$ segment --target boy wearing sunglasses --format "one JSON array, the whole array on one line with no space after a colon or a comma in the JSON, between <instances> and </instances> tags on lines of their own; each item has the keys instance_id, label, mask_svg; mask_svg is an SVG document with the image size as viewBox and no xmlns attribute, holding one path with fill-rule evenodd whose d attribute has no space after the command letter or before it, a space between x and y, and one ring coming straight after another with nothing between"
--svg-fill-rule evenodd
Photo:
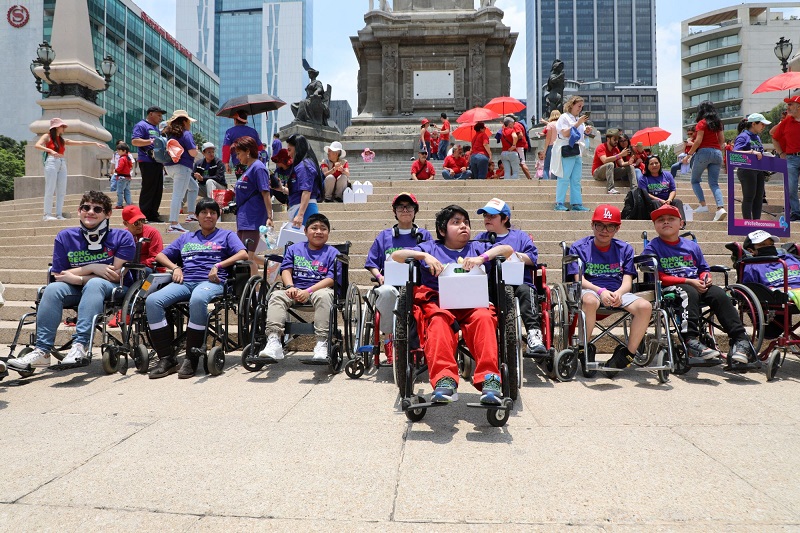
<instances>
[{"instance_id":1,"label":"boy wearing sunglasses","mask_svg":"<svg viewBox=\"0 0 800 533\"><path fill-rule=\"evenodd\" d=\"M646 331L652 312L652 307L650 303L630 292L636 272L633 261L634 251L630 244L614 237L621 227L621 213L617 207L607 204L601 204L595 209L591 223L593 234L576 241L571 247L569 253L580 257L582 270L582 309L585 315L585 333L590 339L596 322L598 309L602 306L608 308L623 308L633 316L627 346L618 345L612 356L604 365L610 368L626 368L633 360ZM579 262L571 262L568 267L568 275L578 275ZM594 345L589 343L588 361L593 362L596 351Z\"/></svg>"},{"instance_id":2,"label":"boy wearing sunglasses","mask_svg":"<svg viewBox=\"0 0 800 533\"><path fill-rule=\"evenodd\" d=\"M71 349L62 361L62 365L86 365L91 361L87 352L94 315L102 313L105 300L109 298L120 282L120 271L123 264L134 259L135 247L133 236L128 231L110 228L109 221L112 211L112 204L109 197L98 191L91 191L83 195L79 209L80 227L68 228L59 232L55 239L51 272L54 280L46 286L37 310L35 349L22 357L8 360L8 367L15 370L31 372L36 368L45 368L49 366L57 332L65 306L78 305L78 316Z\"/></svg>"}]
</instances>

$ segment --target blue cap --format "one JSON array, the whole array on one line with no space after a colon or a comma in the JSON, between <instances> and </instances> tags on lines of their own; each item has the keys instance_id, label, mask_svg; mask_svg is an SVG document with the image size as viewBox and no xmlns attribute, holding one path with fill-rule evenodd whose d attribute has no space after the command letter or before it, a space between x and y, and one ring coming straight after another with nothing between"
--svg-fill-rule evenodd
<instances>
[{"instance_id":1,"label":"blue cap","mask_svg":"<svg viewBox=\"0 0 800 533\"><path fill-rule=\"evenodd\" d=\"M511 211L507 204L503 201L497 198L493 198L482 208L478 209L477 214L481 215L487 213L491 215L495 215L498 214L507 216L509 219L511 216Z\"/></svg>"}]
</instances>

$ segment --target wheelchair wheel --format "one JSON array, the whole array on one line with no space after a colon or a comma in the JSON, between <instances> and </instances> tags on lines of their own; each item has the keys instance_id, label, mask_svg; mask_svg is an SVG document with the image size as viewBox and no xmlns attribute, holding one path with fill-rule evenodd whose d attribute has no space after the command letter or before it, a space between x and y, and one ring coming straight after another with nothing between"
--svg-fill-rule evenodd
<instances>
[{"instance_id":1,"label":"wheelchair wheel","mask_svg":"<svg viewBox=\"0 0 800 533\"><path fill-rule=\"evenodd\" d=\"M34 348L29 346L25 346L27 347L22 348L18 354L15 358L22 358L28 354L28 353L32 352ZM21 378L26 378L32 376L36 370L25 371L13 370L18 373Z\"/></svg>"},{"instance_id":2,"label":"wheelchair wheel","mask_svg":"<svg viewBox=\"0 0 800 533\"><path fill-rule=\"evenodd\" d=\"M409 379L414 371L410 364L410 359L406 316L399 316L395 322L395 334L393 344L393 349L394 353L393 362L394 379L399 391L399 397L405 400L407 397L407 386ZM407 296L405 287L401 287L396 306L399 313L405 313Z\"/></svg>"},{"instance_id":3,"label":"wheelchair wheel","mask_svg":"<svg viewBox=\"0 0 800 533\"><path fill-rule=\"evenodd\" d=\"M669 356L668 351L665 347L661 347L657 352L655 356L655 364L659 367L664 366L669 363ZM670 371L669 369L664 369L662 370L658 370L657 373L658 379L660 383L667 383L669 379Z\"/></svg>"},{"instance_id":4,"label":"wheelchair wheel","mask_svg":"<svg viewBox=\"0 0 800 533\"><path fill-rule=\"evenodd\" d=\"M340 342L334 341L329 346L329 368L332 374L336 374L342 371L344 357L342 351L342 347Z\"/></svg>"},{"instance_id":5,"label":"wheelchair wheel","mask_svg":"<svg viewBox=\"0 0 800 533\"><path fill-rule=\"evenodd\" d=\"M225 355L221 346L213 346L206 356L206 365L207 373L213 376L219 375L223 372L225 361Z\"/></svg>"},{"instance_id":6,"label":"wheelchair wheel","mask_svg":"<svg viewBox=\"0 0 800 533\"><path fill-rule=\"evenodd\" d=\"M556 353L567 348L569 344L569 330L570 326L569 311L567 301L566 291L563 285L555 285L551 287L551 333L552 345Z\"/></svg>"},{"instance_id":7,"label":"wheelchair wheel","mask_svg":"<svg viewBox=\"0 0 800 533\"><path fill-rule=\"evenodd\" d=\"M109 345L102 349L102 367L105 373L110 375L115 373L119 370L120 358L119 352Z\"/></svg>"},{"instance_id":8,"label":"wheelchair wheel","mask_svg":"<svg viewBox=\"0 0 800 533\"><path fill-rule=\"evenodd\" d=\"M770 354L767 362L766 369L766 376L768 382L774 380L779 368L780 368L782 359L780 350L774 349Z\"/></svg>"},{"instance_id":9,"label":"wheelchair wheel","mask_svg":"<svg viewBox=\"0 0 800 533\"><path fill-rule=\"evenodd\" d=\"M673 364L673 373L676 375L682 375L687 373L691 368L688 363L688 357L679 341L674 343Z\"/></svg>"},{"instance_id":10,"label":"wheelchair wheel","mask_svg":"<svg viewBox=\"0 0 800 533\"><path fill-rule=\"evenodd\" d=\"M251 363L246 360L250 357L253 349L253 344L249 344L244 347L241 356L241 363L244 368L249 371L252 372L260 371L264 366L266 364L262 362Z\"/></svg>"},{"instance_id":11,"label":"wheelchair wheel","mask_svg":"<svg viewBox=\"0 0 800 533\"><path fill-rule=\"evenodd\" d=\"M583 363L583 358L581 357L579 362L581 367L582 374L584 378L590 379L596 376L598 370L587 370L586 366ZM588 349L591 354L590 358L587 354L586 362L591 362L595 360L596 352L596 345L589 343L588 345Z\"/></svg>"},{"instance_id":12,"label":"wheelchair wheel","mask_svg":"<svg viewBox=\"0 0 800 533\"><path fill-rule=\"evenodd\" d=\"M513 401L509 398L504 398L503 403L505 409L488 409L486 413L487 420L492 427L502 427L506 425L510 417Z\"/></svg>"},{"instance_id":13,"label":"wheelchair wheel","mask_svg":"<svg viewBox=\"0 0 800 533\"><path fill-rule=\"evenodd\" d=\"M556 379L561 382L571 381L577 372L578 366L578 358L576 352L573 350L568 348L559 352L555 355L553 363Z\"/></svg>"},{"instance_id":14,"label":"wheelchair wheel","mask_svg":"<svg viewBox=\"0 0 800 533\"><path fill-rule=\"evenodd\" d=\"M517 400L520 386L521 386L521 367L520 332L517 327L517 309L513 287L506 286L505 291L506 307L507 311L504 335L506 360L505 360L508 370L508 377L509 395L513 400Z\"/></svg>"},{"instance_id":15,"label":"wheelchair wheel","mask_svg":"<svg viewBox=\"0 0 800 533\"><path fill-rule=\"evenodd\" d=\"M375 315L374 310L368 304L362 313L361 324L358 329L359 335L358 343L356 349L372 344L373 348L371 355L370 364L371 366L373 359L376 365L379 361L375 358L380 354L380 335L375 333L379 326L375 322Z\"/></svg>"},{"instance_id":16,"label":"wheelchair wheel","mask_svg":"<svg viewBox=\"0 0 800 533\"><path fill-rule=\"evenodd\" d=\"M764 336L765 321L763 311L760 302L751 289L745 285L737 284L732 284L726 289L730 296L746 329L749 339L757 355L760 351Z\"/></svg>"},{"instance_id":17,"label":"wheelchair wheel","mask_svg":"<svg viewBox=\"0 0 800 533\"><path fill-rule=\"evenodd\" d=\"M238 330L241 343L243 346L252 343L253 323L253 315L258 302L258 298L263 282L263 277L259 276L252 276L247 282L244 288L239 303L238 324Z\"/></svg>"},{"instance_id":18,"label":"wheelchair wheel","mask_svg":"<svg viewBox=\"0 0 800 533\"><path fill-rule=\"evenodd\" d=\"M420 408L414 409L410 407L413 405L413 398L408 399L402 399L401 405L408 420L412 422L417 422L423 419L427 411L427 408ZM426 401L423 396L416 396L416 404L424 404Z\"/></svg>"},{"instance_id":19,"label":"wheelchair wheel","mask_svg":"<svg viewBox=\"0 0 800 533\"><path fill-rule=\"evenodd\" d=\"M361 358L354 358L349 361L345 366L345 373L349 378L353 379L357 379L361 377L364 373L366 369L364 362Z\"/></svg>"},{"instance_id":20,"label":"wheelchair wheel","mask_svg":"<svg viewBox=\"0 0 800 533\"><path fill-rule=\"evenodd\" d=\"M359 334L359 328L361 324L362 316L361 295L357 286L351 283L348 287L343 312L343 320L344 348L347 358L352 360L355 357L358 346Z\"/></svg>"},{"instance_id":21,"label":"wheelchair wheel","mask_svg":"<svg viewBox=\"0 0 800 533\"><path fill-rule=\"evenodd\" d=\"M143 373L147 373L149 369L150 358L150 354L147 346L142 343L136 345L133 351L133 356L134 364L138 372Z\"/></svg>"},{"instance_id":22,"label":"wheelchair wheel","mask_svg":"<svg viewBox=\"0 0 800 533\"><path fill-rule=\"evenodd\" d=\"M144 292L140 289L144 280L137 280L130 288L125 295L121 308L121 316L120 325L122 342L126 344L135 358L140 346L144 345L143 353L147 353L147 342L149 338L149 333L147 324ZM149 364L149 357L143 359L142 366L136 363L137 371L142 372L147 372Z\"/></svg>"}]
</instances>

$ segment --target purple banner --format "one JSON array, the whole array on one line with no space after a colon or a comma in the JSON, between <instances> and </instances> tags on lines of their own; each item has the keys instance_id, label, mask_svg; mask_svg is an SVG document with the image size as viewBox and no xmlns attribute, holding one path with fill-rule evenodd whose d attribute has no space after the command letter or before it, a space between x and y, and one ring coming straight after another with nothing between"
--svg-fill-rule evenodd
<instances>
[{"instance_id":1,"label":"purple banner","mask_svg":"<svg viewBox=\"0 0 800 533\"><path fill-rule=\"evenodd\" d=\"M760 160L756 155L729 151L726 152L728 177L728 235L745 235L756 230L762 229L778 237L790 237L789 215L790 211L788 192L787 164L785 159L764 155ZM783 183L783 205L771 205L771 210L764 209L760 220L743 219L741 209L742 191L740 182L736 174L736 169L747 169L771 173L769 177L770 183ZM754 175L744 179L757 179Z\"/></svg>"}]
</instances>

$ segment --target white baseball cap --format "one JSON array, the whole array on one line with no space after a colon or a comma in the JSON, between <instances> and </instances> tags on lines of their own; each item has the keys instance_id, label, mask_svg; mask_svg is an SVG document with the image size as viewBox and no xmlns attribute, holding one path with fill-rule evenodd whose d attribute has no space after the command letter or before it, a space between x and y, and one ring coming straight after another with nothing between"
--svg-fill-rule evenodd
<instances>
[{"instance_id":1,"label":"white baseball cap","mask_svg":"<svg viewBox=\"0 0 800 533\"><path fill-rule=\"evenodd\" d=\"M202 145L201 152L204 152L206 149L211 148L216 148L214 144L210 142L207 142Z\"/></svg>"},{"instance_id":2,"label":"white baseball cap","mask_svg":"<svg viewBox=\"0 0 800 533\"><path fill-rule=\"evenodd\" d=\"M753 244L760 244L768 239L772 239L774 243L780 242L780 239L763 230L758 230L748 234L747 236Z\"/></svg>"}]
</instances>

